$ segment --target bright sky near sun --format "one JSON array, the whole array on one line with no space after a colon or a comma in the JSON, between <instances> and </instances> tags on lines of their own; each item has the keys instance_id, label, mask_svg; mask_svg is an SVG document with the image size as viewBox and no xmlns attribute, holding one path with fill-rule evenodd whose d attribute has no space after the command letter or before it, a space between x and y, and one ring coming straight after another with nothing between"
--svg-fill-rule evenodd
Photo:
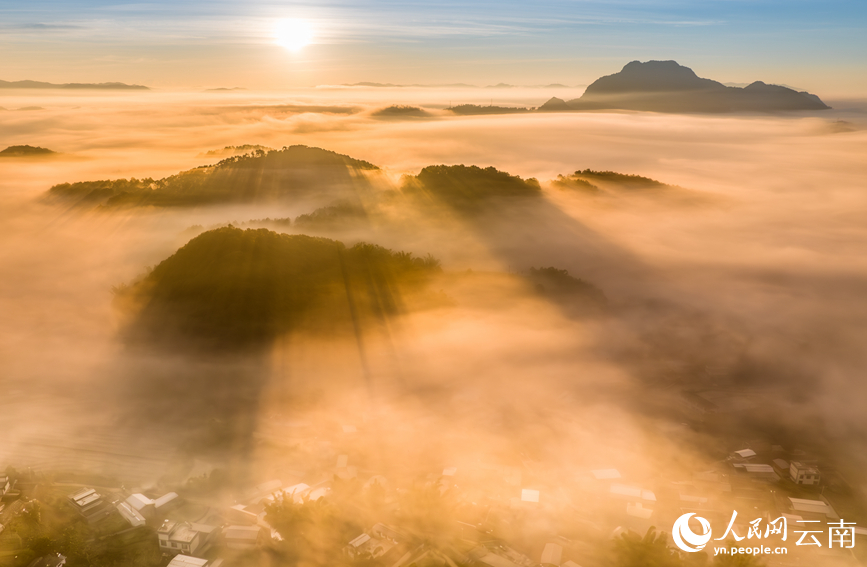
<instances>
[{"instance_id":1,"label":"bright sky near sun","mask_svg":"<svg viewBox=\"0 0 867 567\"><path fill-rule=\"evenodd\" d=\"M585 85L601 75L616 72L630 60L673 59L719 81L748 82L758 79L843 95L867 94L867 3L863 0L698 0L576 0L441 2L413 2L324 0L320 2L154 1L131 3L114 0L1 0L0 5L0 47L4 61L0 74L2 80L89 81L121 81L160 86L234 86L272 88L367 81L401 83L546 84Z\"/></svg>"}]
</instances>

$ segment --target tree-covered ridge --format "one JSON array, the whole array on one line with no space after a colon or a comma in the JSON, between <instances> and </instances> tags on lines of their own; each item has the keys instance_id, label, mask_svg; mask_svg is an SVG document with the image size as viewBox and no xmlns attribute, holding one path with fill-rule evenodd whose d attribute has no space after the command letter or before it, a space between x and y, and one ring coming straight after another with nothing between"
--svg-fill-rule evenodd
<instances>
[{"instance_id":1,"label":"tree-covered ridge","mask_svg":"<svg viewBox=\"0 0 867 567\"><path fill-rule=\"evenodd\" d=\"M338 191L362 182L354 172L379 169L375 165L324 149L296 145L273 151L256 150L248 154L226 158L214 165L204 166L161 179L123 179L59 184L49 189L49 197L88 206L103 205L107 207L130 206L153 206L160 207L191 206L224 203L267 202L331 190Z\"/></svg>"},{"instance_id":2,"label":"tree-covered ridge","mask_svg":"<svg viewBox=\"0 0 867 567\"><path fill-rule=\"evenodd\" d=\"M347 201L339 201L331 205L319 208L310 213L300 215L295 219L294 224L296 228L307 229L320 229L339 228L343 226L360 223L367 219L367 214L364 208Z\"/></svg>"},{"instance_id":3,"label":"tree-covered ridge","mask_svg":"<svg viewBox=\"0 0 867 567\"><path fill-rule=\"evenodd\" d=\"M230 226L206 232L193 239L136 283L117 289L116 299L119 307L131 315L126 335L130 340L172 345L187 341L197 346L220 348L243 348L263 343L279 335L302 328L324 332L340 332L369 319L391 316L401 311L405 294L424 293L429 278L440 270L439 262L431 257L419 258L405 252L395 252L376 245L360 243L348 248L339 241L301 235L280 234L264 229L239 229Z\"/></svg>"},{"instance_id":4,"label":"tree-covered ridge","mask_svg":"<svg viewBox=\"0 0 867 567\"><path fill-rule=\"evenodd\" d=\"M602 304L606 302L606 297L600 289L592 284L581 279L571 276L567 270L552 267L544 268L531 268L524 274L536 287L537 291L550 296L571 296L585 299Z\"/></svg>"},{"instance_id":5,"label":"tree-covered ridge","mask_svg":"<svg viewBox=\"0 0 867 567\"><path fill-rule=\"evenodd\" d=\"M208 157L218 157L230 155L238 155L247 153L258 150L267 151L273 151L273 148L268 147L256 144L242 144L244 145L230 146L226 146L220 149L207 151L201 156Z\"/></svg>"},{"instance_id":6,"label":"tree-covered ridge","mask_svg":"<svg viewBox=\"0 0 867 567\"><path fill-rule=\"evenodd\" d=\"M24 145L16 145L14 146L10 146L0 152L0 157L18 157L41 156L55 155L56 152L46 148L36 146Z\"/></svg>"},{"instance_id":7,"label":"tree-covered ridge","mask_svg":"<svg viewBox=\"0 0 867 567\"><path fill-rule=\"evenodd\" d=\"M589 169L584 169L567 176L559 175L557 179L553 182L555 186L564 187L570 187L594 190L598 189L600 185L615 188L635 189L644 188L667 188L672 186L650 178L632 174L624 174L611 171L597 171Z\"/></svg>"},{"instance_id":8,"label":"tree-covered ridge","mask_svg":"<svg viewBox=\"0 0 867 567\"><path fill-rule=\"evenodd\" d=\"M531 109L519 107L484 106L471 104L460 104L446 109L458 115L481 115L504 114L524 113L531 112Z\"/></svg>"},{"instance_id":9,"label":"tree-covered ridge","mask_svg":"<svg viewBox=\"0 0 867 567\"><path fill-rule=\"evenodd\" d=\"M405 178L403 190L410 195L426 197L458 209L475 209L492 200L507 198L536 198L541 196L541 186L535 178L524 179L492 167L482 168L475 166L456 165L452 166L437 165L425 167L417 176Z\"/></svg>"},{"instance_id":10,"label":"tree-covered ridge","mask_svg":"<svg viewBox=\"0 0 867 567\"><path fill-rule=\"evenodd\" d=\"M371 116L378 117L426 117L430 115L421 108L409 105L400 105L397 104L376 110L371 113Z\"/></svg>"},{"instance_id":11,"label":"tree-covered ridge","mask_svg":"<svg viewBox=\"0 0 867 567\"><path fill-rule=\"evenodd\" d=\"M344 166L362 170L378 170L379 167L366 161L360 160L329 150L301 145L285 146L280 150L272 150L256 149L246 154L231 156L220 161L215 165L202 167L227 168L257 168L261 166L269 168L282 168L320 166Z\"/></svg>"}]
</instances>

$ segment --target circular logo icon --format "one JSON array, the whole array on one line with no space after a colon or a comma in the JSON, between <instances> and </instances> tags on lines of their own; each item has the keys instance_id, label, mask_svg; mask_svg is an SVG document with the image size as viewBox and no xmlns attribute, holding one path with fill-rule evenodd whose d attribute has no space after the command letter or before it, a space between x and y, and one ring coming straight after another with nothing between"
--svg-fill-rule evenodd
<instances>
[{"instance_id":1,"label":"circular logo icon","mask_svg":"<svg viewBox=\"0 0 867 567\"><path fill-rule=\"evenodd\" d=\"M710 523L705 518L697 516L693 513L689 513L681 516L674 522L672 533L672 537L676 546L680 549L687 552L696 552L702 550L710 540L711 536L711 530ZM694 515L702 529L702 534L697 534L692 531L689 525L689 521Z\"/></svg>"}]
</instances>

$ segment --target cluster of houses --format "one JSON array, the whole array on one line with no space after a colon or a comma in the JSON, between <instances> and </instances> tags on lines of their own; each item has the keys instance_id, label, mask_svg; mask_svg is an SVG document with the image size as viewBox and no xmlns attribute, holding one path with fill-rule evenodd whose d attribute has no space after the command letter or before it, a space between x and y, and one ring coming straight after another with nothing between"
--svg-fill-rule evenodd
<instances>
[{"instance_id":1,"label":"cluster of houses","mask_svg":"<svg viewBox=\"0 0 867 567\"><path fill-rule=\"evenodd\" d=\"M543 515L557 508L572 510L603 540L631 531L642 535L652 526L668 532L675 518L690 511L725 526L734 508L744 512L731 522L736 533L747 534L749 523L758 515L769 521L780 514L790 522L840 520L838 512L821 489L826 481L816 462L803 453L788 454L780 447L755 445L734 451L712 469L695 473L691 479L645 482L615 468L584 470L571 481L569 490L544 482L541 476L522 472L526 467L479 463L473 481L452 466L430 476L430 484L439 490L472 491L474 501L486 502L485 521L460 522L463 542L473 542L462 549L440 548L408 529L380 521L346 541L341 552L345 559L371 561L381 567L404 567L427 560L442 564L476 567L578 567L587 560L564 537L556 537L528 548L495 539L483 524L493 515L510 520L526 513ZM285 484L274 479L249 489L241 501L201 521L183 521L171 510L183 500L173 491L154 498L138 492L119 497L86 486L68 495L68 503L86 523L93 524L118 513L132 528L149 525L155 530L160 551L170 560L169 567L219 567L224 550L238 551L255 550L283 538L266 522L266 506L278 499L300 503L321 498L330 491L331 482ZM365 473L348 465L348 456L339 455L334 477L357 478ZM32 567L58 567L64 564L62 556L46 556ZM0 497L15 488L12 480L0 475ZM364 485L388 486L386 478L373 474ZM478 478L496 478L496 482L479 482Z\"/></svg>"},{"instance_id":2,"label":"cluster of houses","mask_svg":"<svg viewBox=\"0 0 867 567\"><path fill-rule=\"evenodd\" d=\"M656 479L650 486L613 468L603 468L587 471L575 482L584 493L568 495L557 487L540 484L522 486L521 468L500 466L491 467L493 472L513 495L490 508L494 514L507 515L512 512L552 510L556 508L572 507L587 520L587 526L610 539L630 531L643 536L652 525L659 531L670 531L675 519L685 513L694 512L724 529L731 519L733 534L747 535L757 516L767 523L779 517L784 517L792 528L802 522L833 522L841 518L822 486L824 479L817 462L798 452L788 455L778 446L765 447L757 445L757 450L746 448L732 452L729 458L709 470L696 472L691 479L661 482ZM529 554L513 549L501 541L493 542L481 525L467 525L479 544L467 551L452 553L419 544L420 538L409 536L399 527L378 523L345 543L344 554L349 557L373 559L382 567L400 567L419 562L423 556L433 557L437 563L467 565L478 567L536 567L540 566L577 567L583 557L564 541L547 541L542 551ZM457 468L449 467L444 470L438 482L443 486L454 486ZM769 564L786 564L785 559L769 558ZM855 530L860 537L867 536L867 530ZM732 513L737 510L741 513L733 520ZM574 505L580 499L581 507Z\"/></svg>"}]
</instances>

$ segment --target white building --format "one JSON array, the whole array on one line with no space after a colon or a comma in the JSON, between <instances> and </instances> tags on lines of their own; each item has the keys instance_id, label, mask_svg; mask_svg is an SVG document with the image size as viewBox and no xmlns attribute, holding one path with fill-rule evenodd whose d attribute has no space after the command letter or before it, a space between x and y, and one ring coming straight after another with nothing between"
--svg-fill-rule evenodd
<instances>
[{"instance_id":1,"label":"white building","mask_svg":"<svg viewBox=\"0 0 867 567\"><path fill-rule=\"evenodd\" d=\"M209 561L205 559L193 557L181 554L178 554L170 561L167 567L208 567Z\"/></svg>"},{"instance_id":2,"label":"white building","mask_svg":"<svg viewBox=\"0 0 867 567\"><path fill-rule=\"evenodd\" d=\"M774 482L778 481L779 477L771 465L764 464L745 463L741 465L733 465L737 468L741 468L751 476L756 479Z\"/></svg>"},{"instance_id":3,"label":"white building","mask_svg":"<svg viewBox=\"0 0 867 567\"><path fill-rule=\"evenodd\" d=\"M146 518L154 516L155 506L154 501L141 493L136 493L131 495L126 499L126 503L137 512Z\"/></svg>"},{"instance_id":4,"label":"white building","mask_svg":"<svg viewBox=\"0 0 867 567\"><path fill-rule=\"evenodd\" d=\"M732 456L733 458L741 460L748 460L756 456L758 454L753 450L748 448L740 450L732 452Z\"/></svg>"},{"instance_id":5,"label":"white building","mask_svg":"<svg viewBox=\"0 0 867 567\"><path fill-rule=\"evenodd\" d=\"M247 509L248 508L240 503L229 508L227 518L231 522L237 524L250 525L254 525L258 523L258 515L254 512Z\"/></svg>"},{"instance_id":6,"label":"white building","mask_svg":"<svg viewBox=\"0 0 867 567\"><path fill-rule=\"evenodd\" d=\"M835 520L840 518L829 503L823 500L812 500L789 497L788 499L794 511L799 513L802 517L808 520L828 518Z\"/></svg>"},{"instance_id":7,"label":"white building","mask_svg":"<svg viewBox=\"0 0 867 567\"><path fill-rule=\"evenodd\" d=\"M166 520L157 531L161 551L174 554L183 553L184 555L197 556L207 551L217 531L215 527L211 526Z\"/></svg>"},{"instance_id":8,"label":"white building","mask_svg":"<svg viewBox=\"0 0 867 567\"><path fill-rule=\"evenodd\" d=\"M542 553L540 563L543 565L551 565L558 567L561 565L563 547L554 543L547 543Z\"/></svg>"},{"instance_id":9,"label":"white building","mask_svg":"<svg viewBox=\"0 0 867 567\"><path fill-rule=\"evenodd\" d=\"M789 469L789 473L791 478L796 484L809 485L819 484L821 478L820 473L817 467L811 465L807 465L796 461L791 461Z\"/></svg>"},{"instance_id":10,"label":"white building","mask_svg":"<svg viewBox=\"0 0 867 567\"><path fill-rule=\"evenodd\" d=\"M656 502L655 494L652 491L634 486L626 485L613 482L609 488L609 493L614 497L633 499L633 501L637 501L642 500L646 502Z\"/></svg>"},{"instance_id":11,"label":"white building","mask_svg":"<svg viewBox=\"0 0 867 567\"><path fill-rule=\"evenodd\" d=\"M132 527L138 527L146 524L146 522L144 517L127 503L125 502L119 502L116 506L116 508L123 518L129 522Z\"/></svg>"},{"instance_id":12,"label":"white building","mask_svg":"<svg viewBox=\"0 0 867 567\"><path fill-rule=\"evenodd\" d=\"M270 541L271 537L270 530L260 526L249 526L233 525L225 528L224 533L225 546L230 549L243 550L254 549Z\"/></svg>"},{"instance_id":13,"label":"white building","mask_svg":"<svg viewBox=\"0 0 867 567\"><path fill-rule=\"evenodd\" d=\"M177 493L173 492L169 492L153 501L154 507L156 511L164 510L171 506L179 502L179 497Z\"/></svg>"},{"instance_id":14,"label":"white building","mask_svg":"<svg viewBox=\"0 0 867 567\"><path fill-rule=\"evenodd\" d=\"M107 501L98 493L94 489L88 488L83 488L67 497L71 506L89 523L94 523L110 515L113 509Z\"/></svg>"}]
</instances>

